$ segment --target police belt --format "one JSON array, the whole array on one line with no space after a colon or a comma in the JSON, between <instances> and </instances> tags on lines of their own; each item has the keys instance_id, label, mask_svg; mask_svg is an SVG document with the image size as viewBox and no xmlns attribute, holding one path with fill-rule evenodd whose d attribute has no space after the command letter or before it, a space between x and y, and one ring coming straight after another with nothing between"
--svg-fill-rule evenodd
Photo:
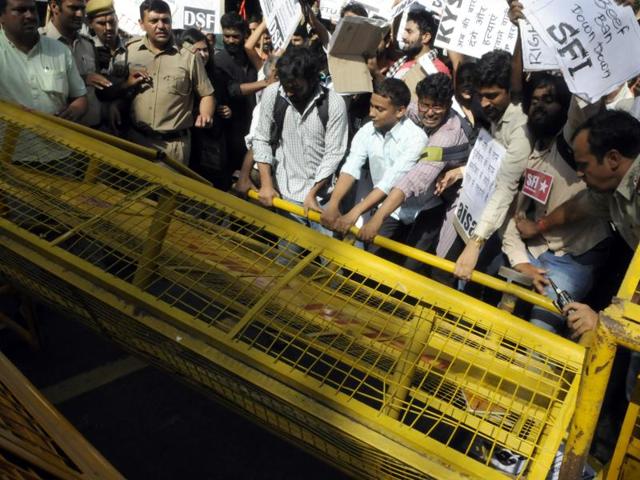
<instances>
[{"instance_id":1,"label":"police belt","mask_svg":"<svg viewBox=\"0 0 640 480\"><path fill-rule=\"evenodd\" d=\"M132 128L141 134L151 139L166 141L172 141L180 139L187 136L189 129L185 129L165 132L159 132L146 128L133 125Z\"/></svg>"}]
</instances>

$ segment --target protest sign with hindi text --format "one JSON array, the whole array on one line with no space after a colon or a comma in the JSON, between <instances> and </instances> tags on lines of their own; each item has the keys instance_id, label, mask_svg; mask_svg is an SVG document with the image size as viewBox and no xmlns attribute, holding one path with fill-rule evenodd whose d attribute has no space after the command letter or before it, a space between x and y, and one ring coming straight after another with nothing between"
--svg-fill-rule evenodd
<instances>
[{"instance_id":1,"label":"protest sign with hindi text","mask_svg":"<svg viewBox=\"0 0 640 480\"><path fill-rule=\"evenodd\" d=\"M438 47L480 59L483 54L496 49L503 50L513 53L517 39L517 29L510 21L508 15L509 8L507 2L494 0L445 0L435 44Z\"/></svg>"},{"instance_id":2,"label":"protest sign with hindi text","mask_svg":"<svg viewBox=\"0 0 640 480\"><path fill-rule=\"evenodd\" d=\"M495 140L491 136L486 130L482 129L479 134L466 166L462 185L454 218L454 226L457 232L467 242L480 220L486 205L495 188L495 180L506 152L505 148Z\"/></svg>"}]
</instances>

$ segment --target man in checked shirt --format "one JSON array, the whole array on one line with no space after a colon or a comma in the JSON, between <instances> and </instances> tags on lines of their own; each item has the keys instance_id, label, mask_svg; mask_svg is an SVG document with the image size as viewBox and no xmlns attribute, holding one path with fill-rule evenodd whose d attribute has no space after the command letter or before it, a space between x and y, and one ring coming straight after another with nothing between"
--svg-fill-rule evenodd
<instances>
[{"instance_id":1,"label":"man in checked shirt","mask_svg":"<svg viewBox=\"0 0 640 480\"><path fill-rule=\"evenodd\" d=\"M253 142L254 160L258 164L261 186L259 192L260 202L265 206L271 206L274 198L281 197L309 209L321 211L320 205L327 196L329 181L346 153L348 138L347 113L344 100L334 92L320 86L320 67L310 51L303 47L288 48L276 65L279 80L265 89L262 97L260 118ZM275 110L281 103L286 100L282 125L276 126ZM319 224L306 224L326 233ZM278 138L272 138L274 129L279 130ZM296 216L295 221L307 222ZM327 117L322 119L322 110Z\"/></svg>"}]
</instances>

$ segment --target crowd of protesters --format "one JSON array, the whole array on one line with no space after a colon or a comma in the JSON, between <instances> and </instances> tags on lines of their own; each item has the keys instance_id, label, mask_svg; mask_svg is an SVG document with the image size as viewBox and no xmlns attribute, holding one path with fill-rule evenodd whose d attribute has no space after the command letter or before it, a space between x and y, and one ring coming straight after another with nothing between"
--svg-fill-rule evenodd
<instances>
[{"instance_id":1,"label":"crowd of protesters","mask_svg":"<svg viewBox=\"0 0 640 480\"><path fill-rule=\"evenodd\" d=\"M274 52L265 19L228 12L221 17L221 49L214 36L196 29L172 30L171 6L161 0L144 0L140 5L140 26L145 34L131 39L120 30L112 0L49 0L49 20L41 27L34 0L0 0L0 99L87 125L156 149L200 173L220 189L245 196L250 189L257 190L260 203L269 208L277 196L321 213L320 225L294 218L327 235L341 237L355 224L364 249L462 290L475 268L493 274L504 264L529 277L538 292L556 298L549 279L577 300L556 313L536 308L525 314L537 326L577 341L597 325L599 308L606 306L640 238L640 103L635 103L637 81L632 80L595 104L584 107L571 93L559 72L523 73L518 52L493 51L475 59L434 48L439 18L418 5L409 11L403 32L394 21L374 55L366 59L374 87L373 93L340 95L333 88L326 52L335 24L320 18L315 4L301 1L304 17L285 50ZM466 162L482 128L507 150L496 178L496 187L470 238L461 237L453 223ZM457 262L454 275L431 271L423 264L377 247L372 241L378 234ZM544 203L523 194L523 173L528 168L553 179ZM355 2L344 5L340 16L367 16L367 9ZM512 0L509 15L514 24L524 15L521 3ZM419 61L426 56L438 72L427 74ZM629 388L640 360L632 355ZM596 284L595 278L609 278L606 286Z\"/></svg>"}]
</instances>

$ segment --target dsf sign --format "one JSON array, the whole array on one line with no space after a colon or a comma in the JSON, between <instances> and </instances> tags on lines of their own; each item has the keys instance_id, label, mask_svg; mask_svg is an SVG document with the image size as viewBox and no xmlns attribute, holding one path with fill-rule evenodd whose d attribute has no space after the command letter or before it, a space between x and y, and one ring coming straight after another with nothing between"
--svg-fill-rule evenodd
<instances>
[{"instance_id":1,"label":"dsf sign","mask_svg":"<svg viewBox=\"0 0 640 480\"><path fill-rule=\"evenodd\" d=\"M195 9L195 8L184 6L184 15L183 20L184 28L194 27L195 28L199 28L205 31L213 32L215 28L216 18L216 12L211 10Z\"/></svg>"}]
</instances>

